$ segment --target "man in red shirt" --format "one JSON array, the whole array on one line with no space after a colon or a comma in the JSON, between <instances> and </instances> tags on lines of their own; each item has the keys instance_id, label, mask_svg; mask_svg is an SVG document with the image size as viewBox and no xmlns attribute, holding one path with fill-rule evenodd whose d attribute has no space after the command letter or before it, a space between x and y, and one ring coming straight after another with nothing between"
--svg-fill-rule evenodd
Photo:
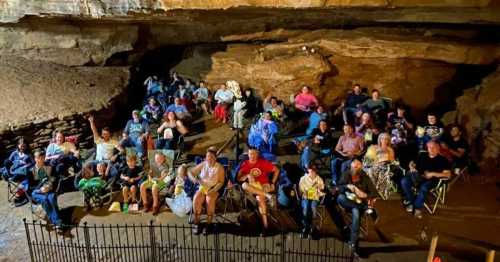
<instances>
[{"instance_id":1,"label":"man in red shirt","mask_svg":"<svg viewBox=\"0 0 500 262\"><path fill-rule=\"evenodd\" d=\"M259 210L262 218L263 228L261 235L264 235L268 226L266 198L272 201L272 196L269 192L274 192L276 183L279 177L279 169L269 161L259 157L259 150L252 148L248 150L249 159L244 161L241 165L237 176L238 182L243 182L242 187L245 191L253 195L255 195L258 202ZM270 173L274 174L270 180L269 177Z\"/></svg>"}]
</instances>

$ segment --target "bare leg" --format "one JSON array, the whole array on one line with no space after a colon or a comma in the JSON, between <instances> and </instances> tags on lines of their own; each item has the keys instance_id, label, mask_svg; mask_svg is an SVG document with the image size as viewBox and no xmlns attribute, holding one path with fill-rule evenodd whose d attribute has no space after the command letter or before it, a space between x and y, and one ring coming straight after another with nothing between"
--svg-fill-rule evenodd
<instances>
[{"instance_id":1,"label":"bare leg","mask_svg":"<svg viewBox=\"0 0 500 262\"><path fill-rule=\"evenodd\" d=\"M197 225L198 224L200 223L200 217L201 215L203 202L205 198L205 196L199 189L195 194L193 198L193 205L194 219L193 223Z\"/></svg>"},{"instance_id":2,"label":"bare leg","mask_svg":"<svg viewBox=\"0 0 500 262\"><path fill-rule=\"evenodd\" d=\"M129 203L129 188L126 186L125 185L122 189L122 193L124 201L125 204Z\"/></svg>"},{"instance_id":3,"label":"bare leg","mask_svg":"<svg viewBox=\"0 0 500 262\"><path fill-rule=\"evenodd\" d=\"M256 196L258 202L259 210L260 214L261 214L263 226L267 229L268 228L267 211L266 198L263 196L258 196L260 195Z\"/></svg>"},{"instance_id":4,"label":"bare leg","mask_svg":"<svg viewBox=\"0 0 500 262\"><path fill-rule=\"evenodd\" d=\"M141 183L140 189L140 193L142 202L145 209L149 208L148 207L148 206L147 189L145 185L145 183L143 183L142 185Z\"/></svg>"},{"instance_id":5,"label":"bare leg","mask_svg":"<svg viewBox=\"0 0 500 262\"><path fill-rule=\"evenodd\" d=\"M132 185L130 189L131 201L132 203L136 203L137 201L137 189L135 185L133 187Z\"/></svg>"},{"instance_id":6,"label":"bare leg","mask_svg":"<svg viewBox=\"0 0 500 262\"><path fill-rule=\"evenodd\" d=\"M216 203L218 196L218 194L219 193L216 192L206 195L207 213L207 222L208 224L212 223L212 220L215 213Z\"/></svg>"}]
</instances>

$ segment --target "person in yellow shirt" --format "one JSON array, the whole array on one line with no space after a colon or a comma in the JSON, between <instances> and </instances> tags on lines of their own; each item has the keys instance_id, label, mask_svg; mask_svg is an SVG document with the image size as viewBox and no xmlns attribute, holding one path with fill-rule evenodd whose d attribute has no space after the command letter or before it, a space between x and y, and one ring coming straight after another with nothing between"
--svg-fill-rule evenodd
<instances>
[{"instance_id":1,"label":"person in yellow shirt","mask_svg":"<svg viewBox=\"0 0 500 262\"><path fill-rule=\"evenodd\" d=\"M317 167L313 165L309 165L307 169L307 173L303 176L301 178L299 182L299 189L301 197L301 203L303 218L303 226L301 238L307 238L312 232L312 225L313 219L317 213L317 208L320 202L320 198L325 194L323 192L324 188L324 184L323 180L317 173Z\"/></svg>"}]
</instances>

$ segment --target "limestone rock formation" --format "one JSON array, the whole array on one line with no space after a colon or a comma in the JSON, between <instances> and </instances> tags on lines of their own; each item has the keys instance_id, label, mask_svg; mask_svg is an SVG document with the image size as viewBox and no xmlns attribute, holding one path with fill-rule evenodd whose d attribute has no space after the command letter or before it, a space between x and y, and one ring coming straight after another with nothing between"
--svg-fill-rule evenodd
<instances>
[{"instance_id":1,"label":"limestone rock formation","mask_svg":"<svg viewBox=\"0 0 500 262\"><path fill-rule=\"evenodd\" d=\"M42 60L70 66L79 66L89 64L101 65L105 63L107 59L116 53L133 50L133 45L137 40L137 26L125 25L109 25L88 27L73 25L61 25L49 24L47 25L38 25L7 27L0 27L0 55L17 55L27 59Z\"/></svg>"},{"instance_id":2,"label":"limestone rock formation","mask_svg":"<svg viewBox=\"0 0 500 262\"><path fill-rule=\"evenodd\" d=\"M279 39L288 36L289 40L276 43L246 44L228 44L226 48L213 52L201 51L204 47L196 48L192 55L181 62L175 69L183 75L196 79L200 76L211 84L223 83L230 78L239 82L245 87L255 88L262 96L270 92L288 101L288 97L298 91L302 85L310 85L326 105L338 103L353 82L359 83L364 87L380 89L384 95L396 100L401 99L419 111L423 110L433 101L436 88L452 79L456 71L456 64L486 64L495 63L500 56L500 49L497 45L474 43L469 41L446 38L437 38L403 34L392 34L355 30L351 31L329 30L321 30L305 33L301 31L286 32L280 30L261 34L233 35L223 39L229 41ZM206 64L203 68L196 67L197 64Z\"/></svg>"},{"instance_id":3,"label":"limestone rock formation","mask_svg":"<svg viewBox=\"0 0 500 262\"><path fill-rule=\"evenodd\" d=\"M465 90L463 95L456 99L457 106L456 110L448 113L444 117L445 123L457 123L464 127L473 151L480 162L480 166L485 168L485 170L496 170L500 169L500 79L500 67L497 71L491 74L483 80L481 84L473 88Z\"/></svg>"},{"instance_id":4,"label":"limestone rock formation","mask_svg":"<svg viewBox=\"0 0 500 262\"><path fill-rule=\"evenodd\" d=\"M82 143L88 141L89 129L83 115L90 112L96 112L98 118L108 123L126 103L126 91L129 75L128 68L98 67L67 67L51 63L10 56L0 56L0 76L2 99L0 106L0 137L2 142L0 154L4 154L8 150L14 146L16 137L23 136L37 139L29 141L34 148L46 145L50 139L52 131L56 129L62 130L69 134L79 135Z\"/></svg>"}]
</instances>

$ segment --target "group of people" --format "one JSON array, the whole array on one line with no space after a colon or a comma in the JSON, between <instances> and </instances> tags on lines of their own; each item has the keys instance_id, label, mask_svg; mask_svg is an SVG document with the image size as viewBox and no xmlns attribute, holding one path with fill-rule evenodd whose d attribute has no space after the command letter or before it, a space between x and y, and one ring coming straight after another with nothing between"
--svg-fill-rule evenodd
<instances>
[{"instance_id":1,"label":"group of people","mask_svg":"<svg viewBox=\"0 0 500 262\"><path fill-rule=\"evenodd\" d=\"M360 219L367 210L374 215L373 205L376 198L387 199L392 193L400 192L406 209L418 218L422 218L422 209L426 196L440 178L449 178L455 170L466 166L468 149L459 126L453 125L447 133L434 113L428 113L425 123L419 125L410 117L408 108L400 102L394 106L374 89L368 97L359 85L355 85L337 110L328 113L308 86L304 86L289 106L270 93L261 102L251 89L242 90L237 82L230 80L212 93L203 81L196 85L174 73L169 84L165 85L154 76L145 80L147 98L143 110L134 110L122 133L120 140L113 139L109 128L102 128L100 134L92 115L88 118L96 147L95 156L84 164L74 143L66 140L63 132L57 132L45 151L36 150L32 158L23 139L5 162L2 171L3 177L12 181L21 181L17 195L24 195L43 206L51 223L59 227L63 225L56 197L61 192L57 182L71 169L80 176L74 185L85 194L87 200L93 194L98 194L108 185L119 186L123 197L122 210L127 213L130 206L140 203L145 212L159 213L161 200L160 192L165 191L175 197L192 186L193 221L196 233L211 232L216 203L223 187L240 186L243 192L255 197L262 224L262 234L267 234L269 206L277 205L276 195L291 195L280 183L287 178L285 172L275 163L280 132L291 123L295 123L297 132L296 143L300 157L299 165L304 172L296 186L302 212L303 238L313 234L317 207L324 198L328 197L341 208L353 214L349 242L353 248L357 248ZM194 112L212 114L215 121L229 124L232 128L248 130L248 154L232 171L218 162L216 148L209 148L202 162L192 167L182 165L176 170L161 151L156 151L149 165L145 164L148 149L175 149L179 138L187 134ZM332 127L335 118L342 119L342 134L339 138ZM206 203L207 227L199 226L203 203ZM153 133L157 133L156 142L151 144ZM293 183L288 182L288 187L293 189ZM229 179L231 171L235 176Z\"/></svg>"}]
</instances>

